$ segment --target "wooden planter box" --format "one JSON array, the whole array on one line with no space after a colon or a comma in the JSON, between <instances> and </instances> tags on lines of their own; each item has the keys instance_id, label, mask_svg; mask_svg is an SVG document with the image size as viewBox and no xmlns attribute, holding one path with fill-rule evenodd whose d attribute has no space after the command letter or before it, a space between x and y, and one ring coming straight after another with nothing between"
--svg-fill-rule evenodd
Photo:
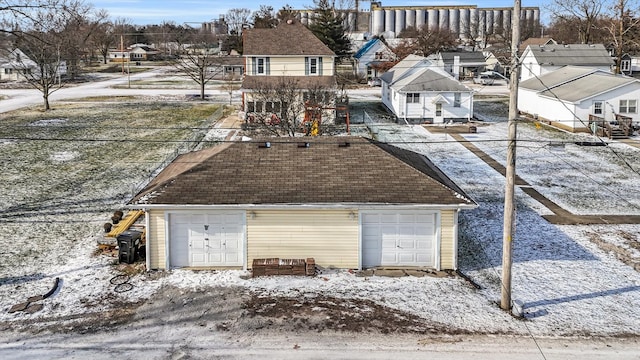
<instances>
[{"instance_id":1,"label":"wooden planter box","mask_svg":"<svg viewBox=\"0 0 640 360\"><path fill-rule=\"evenodd\" d=\"M254 259L252 267L252 277L278 275L284 275L311 276L315 275L315 262L313 258L301 259L290 259L269 258L265 259Z\"/></svg>"}]
</instances>

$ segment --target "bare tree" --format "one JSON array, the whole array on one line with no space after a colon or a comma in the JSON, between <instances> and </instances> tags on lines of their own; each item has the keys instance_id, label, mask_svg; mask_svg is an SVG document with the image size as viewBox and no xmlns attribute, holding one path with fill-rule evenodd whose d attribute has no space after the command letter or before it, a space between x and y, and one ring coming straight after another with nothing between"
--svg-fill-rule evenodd
<instances>
[{"instance_id":1,"label":"bare tree","mask_svg":"<svg viewBox=\"0 0 640 360\"><path fill-rule=\"evenodd\" d=\"M187 42L180 42L180 55L173 63L178 70L184 73L193 80L200 86L200 99L205 100L205 86L216 76L222 72L222 58L212 51L217 41L212 33L200 32L188 38Z\"/></svg>"},{"instance_id":2,"label":"bare tree","mask_svg":"<svg viewBox=\"0 0 640 360\"><path fill-rule=\"evenodd\" d=\"M638 38L638 34L640 19L636 18L637 14L637 9L632 9L632 0L617 0L611 7L613 16L605 21L605 27L611 39L611 43L614 49L616 61L615 72L617 74L621 72L621 63L622 57L625 53L638 48L640 43L640 38Z\"/></svg>"},{"instance_id":3,"label":"bare tree","mask_svg":"<svg viewBox=\"0 0 640 360\"><path fill-rule=\"evenodd\" d=\"M116 41L115 26L113 22L109 21L103 21L97 25L95 30L92 34L90 38L90 42L95 50L96 49L102 58L104 64L107 64L109 50L115 46L117 42Z\"/></svg>"},{"instance_id":4,"label":"bare tree","mask_svg":"<svg viewBox=\"0 0 640 360\"><path fill-rule=\"evenodd\" d=\"M81 2L74 2L73 5L76 9L73 14L67 21L60 35L61 41L61 53L67 64L67 75L72 81L80 74L82 66L81 61L85 54L89 53L90 41L92 35L99 27L102 22L108 17L108 13L104 10L94 11L91 6L85 5Z\"/></svg>"},{"instance_id":5,"label":"bare tree","mask_svg":"<svg viewBox=\"0 0 640 360\"><path fill-rule=\"evenodd\" d=\"M322 124L322 118L327 116L329 112L333 112L335 101L335 90L319 85L306 88L302 90L297 79L283 76L271 83L265 83L252 91L250 96L253 109L249 109L247 115L248 123L252 126L254 131L265 131L276 136L294 136L302 131L308 135L312 135L314 131L321 132Z\"/></svg>"},{"instance_id":6,"label":"bare tree","mask_svg":"<svg viewBox=\"0 0 640 360\"><path fill-rule=\"evenodd\" d=\"M425 25L413 32L406 33L412 38L406 40L404 44L405 47L410 47L413 49L412 53L426 57L426 56L453 48L458 44L458 37L453 33L447 29L442 29L438 27L430 27Z\"/></svg>"},{"instance_id":7,"label":"bare tree","mask_svg":"<svg viewBox=\"0 0 640 360\"><path fill-rule=\"evenodd\" d=\"M253 28L275 28L279 23L274 10L273 7L265 5L261 5L259 10L253 13Z\"/></svg>"},{"instance_id":8,"label":"bare tree","mask_svg":"<svg viewBox=\"0 0 640 360\"><path fill-rule=\"evenodd\" d=\"M228 10L225 16L225 20L228 25L228 30L230 34L234 35L241 36L243 28L249 25L251 21L251 10L244 8L233 8Z\"/></svg>"},{"instance_id":9,"label":"bare tree","mask_svg":"<svg viewBox=\"0 0 640 360\"><path fill-rule=\"evenodd\" d=\"M65 29L72 20L81 15L81 10L85 8L81 1L62 1L33 2L31 7L22 7L18 13L19 17L14 19L14 26L11 32L13 40L13 49L19 49L25 55L16 61L18 69L29 84L40 91L43 97L45 111L50 109L49 98L50 94L64 85L62 80L63 62L63 47L65 43ZM17 13L11 12L11 16Z\"/></svg>"},{"instance_id":10,"label":"bare tree","mask_svg":"<svg viewBox=\"0 0 640 360\"><path fill-rule=\"evenodd\" d=\"M223 89L228 93L229 97L229 105L232 105L233 92L240 89L240 83L239 85L240 75L237 75L233 72L228 74L224 75L224 80Z\"/></svg>"},{"instance_id":11,"label":"bare tree","mask_svg":"<svg viewBox=\"0 0 640 360\"><path fill-rule=\"evenodd\" d=\"M554 18L564 21L572 21L576 26L580 43L587 44L592 42L592 32L596 27L596 23L602 13L604 1L598 0L552 0L548 6L548 8Z\"/></svg>"}]
</instances>

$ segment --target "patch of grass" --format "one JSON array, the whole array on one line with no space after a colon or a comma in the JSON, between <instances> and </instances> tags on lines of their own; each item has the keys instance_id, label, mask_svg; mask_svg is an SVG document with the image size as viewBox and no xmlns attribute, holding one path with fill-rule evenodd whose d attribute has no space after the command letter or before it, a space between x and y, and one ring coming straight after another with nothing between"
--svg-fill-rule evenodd
<instances>
[{"instance_id":1,"label":"patch of grass","mask_svg":"<svg viewBox=\"0 0 640 360\"><path fill-rule=\"evenodd\" d=\"M12 235L0 238L0 247L13 250L0 253L0 278L9 274L37 272L42 260L47 264L65 262L69 255L88 248L87 255L93 250L94 242L82 240L88 235L103 232L102 226L114 208L120 208L147 181L158 166L173 157L177 148L189 148L189 141L208 129L208 120L221 105L180 102L141 101L129 102L120 100L116 103L58 103L55 110L44 113L34 109L17 111L5 114L0 132L0 139L13 139L0 143L0 153L3 170L0 174L0 182L6 185L0 187L0 233Z\"/></svg>"}]
</instances>

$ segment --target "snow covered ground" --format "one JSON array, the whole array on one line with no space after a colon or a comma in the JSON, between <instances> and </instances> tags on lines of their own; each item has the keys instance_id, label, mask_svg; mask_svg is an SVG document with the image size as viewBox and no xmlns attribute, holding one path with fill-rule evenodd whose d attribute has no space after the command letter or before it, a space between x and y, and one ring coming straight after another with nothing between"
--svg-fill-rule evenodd
<instances>
[{"instance_id":1,"label":"snow covered ground","mask_svg":"<svg viewBox=\"0 0 640 360\"><path fill-rule=\"evenodd\" d=\"M247 278L243 271L203 271L175 270L163 273L137 274L130 279L132 291L117 292L109 280L119 273L112 257L95 255L95 237L111 206L116 205L143 176L136 176L131 184L121 179L110 184L95 180L69 184L83 169L81 162L90 155L106 168L114 161L118 172L147 171L154 166L147 161L115 161L118 153L101 150L102 158L90 147L64 147L42 142L31 154L13 150L15 141L0 141L3 166L0 181L7 185L0 195L3 218L0 228L3 235L0 264L0 329L36 332L41 328L59 327L59 333L75 321L150 299L161 289L172 286L183 289L185 294L217 287L238 286L260 296L308 297L327 296L338 298L368 299L382 305L421 317L426 321L456 333L504 334L543 337L570 336L639 336L640 329L640 274L597 245L594 238L628 248L637 258L640 225L557 226L548 223L540 216L551 213L521 191L517 191L517 227L514 241L513 298L524 302L525 319L516 319L499 309L502 233L504 178L446 134L431 133L420 126L403 126L385 124L373 128L376 138L426 154L480 204L479 209L461 212L460 267L483 289L477 290L460 277L405 277L400 278L360 277L349 271L326 271L316 278L283 277ZM640 214L640 150L618 143L602 148L576 146L574 135L523 124L519 131L524 145L519 148L518 173L539 191L567 209L580 214ZM497 160L504 163L506 126L500 121L478 127L478 133L464 136ZM62 286L56 294L43 302L44 308L33 314L6 312L11 306L48 291L56 277L62 278ZM170 344L178 344L191 336L205 336L196 324L180 329L179 336L166 338ZM19 337L6 332L4 353L9 355ZM92 335L96 345L111 340L107 336ZM67 225L70 216L79 221ZM217 128L214 138L224 136ZM20 174L25 172L34 175L26 178ZM56 341L54 336L42 341Z\"/></svg>"}]
</instances>

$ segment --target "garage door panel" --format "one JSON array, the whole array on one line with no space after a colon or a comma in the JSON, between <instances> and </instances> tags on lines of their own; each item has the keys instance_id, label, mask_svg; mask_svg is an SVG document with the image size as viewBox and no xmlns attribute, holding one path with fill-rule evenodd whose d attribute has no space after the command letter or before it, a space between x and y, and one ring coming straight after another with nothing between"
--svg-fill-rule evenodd
<instances>
[{"instance_id":1,"label":"garage door panel","mask_svg":"<svg viewBox=\"0 0 640 360\"><path fill-rule=\"evenodd\" d=\"M435 225L437 213L427 211L423 212L405 211L397 212L378 212L365 213L361 215L362 222L363 266L434 266L436 237ZM378 243L380 248L375 248Z\"/></svg>"},{"instance_id":2,"label":"garage door panel","mask_svg":"<svg viewBox=\"0 0 640 360\"><path fill-rule=\"evenodd\" d=\"M403 250L413 250L417 248L416 243L417 242L413 239L400 239L398 242L398 247Z\"/></svg>"},{"instance_id":3,"label":"garage door panel","mask_svg":"<svg viewBox=\"0 0 640 360\"><path fill-rule=\"evenodd\" d=\"M383 253L382 256L382 264L380 265L390 264L394 264L398 262L397 254L395 253Z\"/></svg>"},{"instance_id":4,"label":"garage door panel","mask_svg":"<svg viewBox=\"0 0 640 360\"><path fill-rule=\"evenodd\" d=\"M244 230L244 213L239 211L234 213L184 213L170 214L170 248L171 254L170 265L174 267L182 267L191 266L195 267L206 266L243 266Z\"/></svg>"}]
</instances>

